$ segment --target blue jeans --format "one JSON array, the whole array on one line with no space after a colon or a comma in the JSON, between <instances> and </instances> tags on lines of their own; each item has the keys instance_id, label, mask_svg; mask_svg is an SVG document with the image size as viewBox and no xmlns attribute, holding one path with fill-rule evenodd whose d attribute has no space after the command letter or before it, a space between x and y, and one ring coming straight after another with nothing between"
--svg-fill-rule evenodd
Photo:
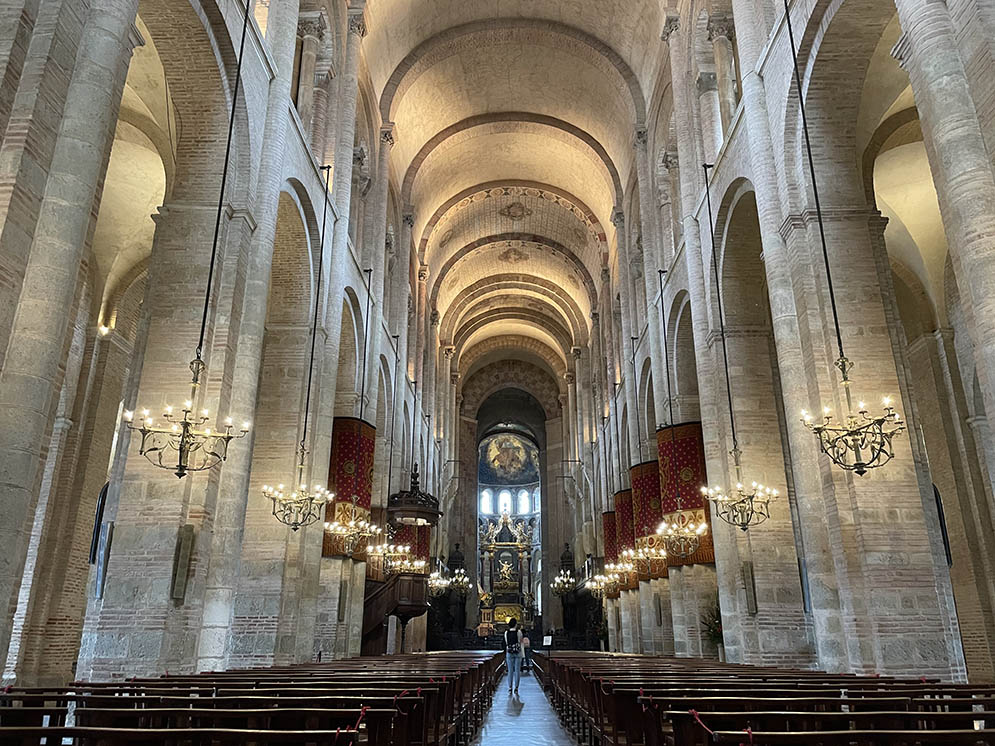
<instances>
[{"instance_id":1,"label":"blue jeans","mask_svg":"<svg viewBox=\"0 0 995 746\"><path fill-rule=\"evenodd\" d=\"M521 675L521 654L512 654L506 652L506 664L508 669L509 683L509 689L518 689Z\"/></svg>"}]
</instances>

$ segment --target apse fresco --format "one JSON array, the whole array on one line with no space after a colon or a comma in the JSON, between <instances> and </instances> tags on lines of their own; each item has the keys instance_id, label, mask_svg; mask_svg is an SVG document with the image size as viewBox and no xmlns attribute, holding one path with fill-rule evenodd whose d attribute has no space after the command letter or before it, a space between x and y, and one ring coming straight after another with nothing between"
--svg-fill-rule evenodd
<instances>
[{"instance_id":1,"label":"apse fresco","mask_svg":"<svg viewBox=\"0 0 995 746\"><path fill-rule=\"evenodd\" d=\"M482 441L480 448L479 470L478 481L483 484L505 484L516 485L539 482L539 456L537 447L530 440L514 434L504 433L491 436Z\"/></svg>"}]
</instances>

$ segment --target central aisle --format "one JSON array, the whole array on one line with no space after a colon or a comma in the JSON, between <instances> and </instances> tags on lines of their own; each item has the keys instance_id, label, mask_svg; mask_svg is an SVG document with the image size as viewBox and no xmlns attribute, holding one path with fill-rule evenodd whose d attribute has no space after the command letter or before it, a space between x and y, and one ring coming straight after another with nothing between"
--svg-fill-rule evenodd
<instances>
[{"instance_id":1,"label":"central aisle","mask_svg":"<svg viewBox=\"0 0 995 746\"><path fill-rule=\"evenodd\" d=\"M482 726L470 746L522 746L526 744L541 746L573 746L572 738L562 726L540 686L532 674L522 674L519 695L509 695L506 677L499 682L491 709L486 715Z\"/></svg>"}]
</instances>

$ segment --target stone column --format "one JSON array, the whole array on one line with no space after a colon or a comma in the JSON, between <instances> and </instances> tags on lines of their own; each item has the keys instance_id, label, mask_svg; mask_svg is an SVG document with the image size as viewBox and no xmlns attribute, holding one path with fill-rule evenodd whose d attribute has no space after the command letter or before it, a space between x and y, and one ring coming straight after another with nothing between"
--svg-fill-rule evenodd
<instances>
[{"instance_id":1,"label":"stone column","mask_svg":"<svg viewBox=\"0 0 995 746\"><path fill-rule=\"evenodd\" d=\"M393 375L393 385L398 389L394 397L395 409L391 414L392 422L392 437L394 444L393 472L403 474L404 467L401 463L402 445L407 436L403 432L403 403L407 388L409 347L409 310L411 301L410 286L410 263L412 232L414 221L412 213L408 211L403 214L399 243L397 249L393 275L391 328L397 337L397 367ZM404 485L403 479L398 483L393 474L388 475L390 493Z\"/></svg>"},{"instance_id":2,"label":"stone column","mask_svg":"<svg viewBox=\"0 0 995 746\"><path fill-rule=\"evenodd\" d=\"M430 312L429 325L429 336L426 344L423 376L425 385L423 391L423 409L425 414L432 417L432 421L429 425L426 441L427 446L434 450L434 433L438 414L436 410L437 378L439 366L439 337L440 315L438 311L434 309Z\"/></svg>"},{"instance_id":3,"label":"stone column","mask_svg":"<svg viewBox=\"0 0 995 746\"><path fill-rule=\"evenodd\" d=\"M27 549L30 521L41 483L45 448L55 415L69 316L91 221L94 200L105 173L127 70L136 38L132 33L139 0L95 0L91 5L79 49L42 202L0 378L0 450L4 455L0 471L0 507L4 515L0 537L5 547L0 564L0 609L14 609ZM5 612L0 620L0 655L5 657L11 632L11 616Z\"/></svg>"},{"instance_id":4,"label":"stone column","mask_svg":"<svg viewBox=\"0 0 995 746\"><path fill-rule=\"evenodd\" d=\"M59 138L60 122L76 61L87 13L84 5L77 0L51 0L44 2L18 0L4 4L4 21L0 23L0 102L0 277L4 278L0 292L0 367L6 354L34 234L48 181L53 176L52 159ZM132 28L133 42L140 43L136 29Z\"/></svg>"},{"instance_id":5,"label":"stone column","mask_svg":"<svg viewBox=\"0 0 995 746\"><path fill-rule=\"evenodd\" d=\"M269 87L258 181L253 208L256 226L251 243L245 281L244 301L238 332L230 406L233 413L252 413L256 408L267 307L260 299L268 298L280 191L285 177L284 160L288 122L286 104L291 92L299 5L295 0L271 0L266 37L276 64L276 75ZM197 652L197 670L216 670L224 667L239 575L240 554L230 549L240 544L243 535L252 460L252 442L250 438L242 448L234 448L222 471L208 553L204 595L204 607ZM284 528L280 538L291 543ZM261 495L253 495L252 500L265 501ZM320 533L312 530L311 538Z\"/></svg>"},{"instance_id":6,"label":"stone column","mask_svg":"<svg viewBox=\"0 0 995 746\"><path fill-rule=\"evenodd\" d=\"M995 176L986 143L948 7L945 2L916 0L895 0L904 34L895 51L909 75L927 147L931 172L940 197L941 212L957 279L963 297L970 298L973 311L975 355L990 429L995 420Z\"/></svg>"},{"instance_id":7,"label":"stone column","mask_svg":"<svg viewBox=\"0 0 995 746\"><path fill-rule=\"evenodd\" d=\"M312 117L315 111L314 104L316 62L319 49L326 30L326 24L323 12L319 11L301 13L298 25L298 34L302 38L296 107L306 134L313 134ZM321 121L326 121L322 112Z\"/></svg>"},{"instance_id":8,"label":"stone column","mask_svg":"<svg viewBox=\"0 0 995 746\"><path fill-rule=\"evenodd\" d=\"M712 44L715 66L717 92L722 132L728 135L737 106L737 80L733 42L735 35L733 20L728 14L711 15L708 21L708 37Z\"/></svg>"},{"instance_id":9,"label":"stone column","mask_svg":"<svg viewBox=\"0 0 995 746\"><path fill-rule=\"evenodd\" d=\"M640 204L640 218L642 226L644 249L644 271L643 276L647 306L650 353L654 401L655 407L660 407L666 399L666 379L665 356L662 347L662 333L660 308L650 303L650 299L660 294L660 287L658 271L667 267L662 255L658 213L654 208L654 189L648 149L648 140L643 129L642 137L637 130L635 151ZM656 422L647 422L649 439L661 421L658 413ZM662 296L660 302L662 308L663 301Z\"/></svg>"},{"instance_id":10,"label":"stone column","mask_svg":"<svg viewBox=\"0 0 995 746\"><path fill-rule=\"evenodd\" d=\"M696 80L696 87L698 98L698 103L701 119L702 138L704 149L704 157L708 163L715 163L716 157L724 139L716 72L700 72Z\"/></svg>"},{"instance_id":11,"label":"stone column","mask_svg":"<svg viewBox=\"0 0 995 746\"><path fill-rule=\"evenodd\" d=\"M317 412L334 413L342 316L342 299L351 274L349 222L353 182L352 174L358 92L358 74L362 39L367 33L362 9L349 9L349 16L344 69L341 78L338 93L334 100L330 97L327 121L336 121L333 169L330 191L333 198L337 217L334 226L330 261L323 286L329 289L325 295L324 324L330 335L323 354L323 370L320 381ZM328 461L331 433L331 416L322 418L321 437L315 451L315 462ZM333 103L337 104L337 109L330 108Z\"/></svg>"},{"instance_id":12,"label":"stone column","mask_svg":"<svg viewBox=\"0 0 995 746\"><path fill-rule=\"evenodd\" d=\"M621 338L618 348L624 360L618 361L622 382L627 414L626 431L622 431L620 418L618 437L627 439L629 446L629 460L639 462L638 450L640 445L637 397L637 383L632 369L633 331L635 320L633 310L635 295L630 272L630 261L624 215L621 209L616 208L611 219L615 225L618 245L619 286L621 290ZM622 463L621 468L623 473L619 475L619 486L627 484L628 470L632 463ZM616 417L621 418L621 408L616 405ZM613 306L613 295L609 299ZM621 442L618 446L621 454Z\"/></svg>"},{"instance_id":13,"label":"stone column","mask_svg":"<svg viewBox=\"0 0 995 746\"><path fill-rule=\"evenodd\" d=\"M700 168L692 166L697 160L691 117L693 105L690 92L684 82L687 77L687 58L691 53L678 16L668 13L662 37L668 45L674 85L673 89L679 159L684 166L679 169L683 229L685 243L684 256L688 279L688 289L692 298L691 309L692 325L697 346L696 359L708 474L713 479L724 479L728 476L726 448L720 445L719 421L723 414L716 401L715 362L710 350L705 345L710 338L709 305L705 300L710 297L705 284L701 229L692 211L698 203L702 186ZM714 540L717 566L720 570L723 598L730 598L730 609L739 593L739 561L734 537L730 531L722 535L716 530ZM678 657L691 655L687 629L688 624L697 625L697 620L687 617L681 589L681 568L673 568L670 572L670 581L675 653Z\"/></svg>"},{"instance_id":14,"label":"stone column","mask_svg":"<svg viewBox=\"0 0 995 746\"><path fill-rule=\"evenodd\" d=\"M364 352L366 356L366 388L367 404L360 403L366 408L364 420L375 421L378 404L376 399L378 390L377 384L380 370L379 356L385 342L383 338L386 300L385 285L387 256L386 243L386 230L390 168L390 154L394 141L394 124L386 123L381 127L377 170L372 203L372 249L370 253L373 269L370 291L372 295L369 341Z\"/></svg>"}]
</instances>

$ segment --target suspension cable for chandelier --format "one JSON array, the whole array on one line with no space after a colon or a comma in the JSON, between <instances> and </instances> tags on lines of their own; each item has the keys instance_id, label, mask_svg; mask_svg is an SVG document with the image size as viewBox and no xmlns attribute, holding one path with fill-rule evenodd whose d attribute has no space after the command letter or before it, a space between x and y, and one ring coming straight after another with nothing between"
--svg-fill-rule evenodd
<instances>
[{"instance_id":1,"label":"suspension cable for chandelier","mask_svg":"<svg viewBox=\"0 0 995 746\"><path fill-rule=\"evenodd\" d=\"M202 316L194 360L189 365L192 374L190 398L185 401L181 409L182 416L174 415L174 408L167 404L162 414L166 426L156 426L147 408L142 410L137 425L133 424L134 412L125 412L124 416L129 428L141 434L140 454L156 467L174 471L178 478L183 478L188 472L209 470L218 466L227 459L230 442L234 439L246 437L250 424L245 421L239 431L235 431L231 417L226 418L223 432L203 427L209 420L209 412L204 408L198 415L195 410L197 395L206 365L203 360L203 351L218 249L220 231L230 164L234 129L238 108L238 97L241 85L245 45L251 9L249 0L245 0L245 4L232 98L231 108L214 231L206 284ZM175 452L175 462L170 455Z\"/></svg>"},{"instance_id":2,"label":"suspension cable for chandelier","mask_svg":"<svg viewBox=\"0 0 995 746\"><path fill-rule=\"evenodd\" d=\"M821 450L839 467L862 476L870 469L885 465L894 457L893 438L905 430L904 424L887 396L883 398L883 413L872 417L863 402L858 402L857 413L854 412L849 374L854 364L845 355L841 329L831 270L822 209L815 169L801 74L790 12L789 0L784 0L785 20L792 56L794 77L798 92L799 109L824 263L839 357L834 364L840 372L847 410L844 422L834 426L829 407L824 407L821 421L817 421L806 410L802 411L802 422L818 437Z\"/></svg>"},{"instance_id":3,"label":"suspension cable for chandelier","mask_svg":"<svg viewBox=\"0 0 995 746\"><path fill-rule=\"evenodd\" d=\"M676 511L664 515L664 519L657 530L657 534L662 535L667 553L679 558L685 558L694 554L700 547L701 536L707 531L707 520L696 522L693 510L690 516L683 506L679 476L677 469L676 425L674 417L670 353L664 302L664 282L665 270L658 270L662 339L665 355L666 380L669 416L669 424L671 447L670 462L671 476L674 486Z\"/></svg>"},{"instance_id":4,"label":"suspension cable for chandelier","mask_svg":"<svg viewBox=\"0 0 995 746\"><path fill-rule=\"evenodd\" d=\"M717 315L720 333L732 445L730 453L733 457L736 476L736 483L733 489L727 492L718 487L701 487L702 495L710 500L722 520L745 531L766 521L769 517L769 502L778 496L778 491L753 481L748 489L742 482L741 451L737 435L730 377L721 283L713 224L713 214L710 193L709 170L714 167L710 164L703 164L708 221L711 249L711 258L717 303Z\"/></svg>"},{"instance_id":5,"label":"suspension cable for chandelier","mask_svg":"<svg viewBox=\"0 0 995 746\"><path fill-rule=\"evenodd\" d=\"M321 289L323 276L325 235L329 197L328 191L331 166L327 165L319 167L324 173L324 200L318 256L314 306L312 321L305 403L301 438L297 453L298 457L296 481L293 491L288 495L283 492L283 484L275 487L264 485L263 492L272 502L272 515L295 531L316 521L321 517L324 507L334 497L323 485L315 484L310 490L305 480L305 461L307 453L307 439L319 312L322 305Z\"/></svg>"}]
</instances>

